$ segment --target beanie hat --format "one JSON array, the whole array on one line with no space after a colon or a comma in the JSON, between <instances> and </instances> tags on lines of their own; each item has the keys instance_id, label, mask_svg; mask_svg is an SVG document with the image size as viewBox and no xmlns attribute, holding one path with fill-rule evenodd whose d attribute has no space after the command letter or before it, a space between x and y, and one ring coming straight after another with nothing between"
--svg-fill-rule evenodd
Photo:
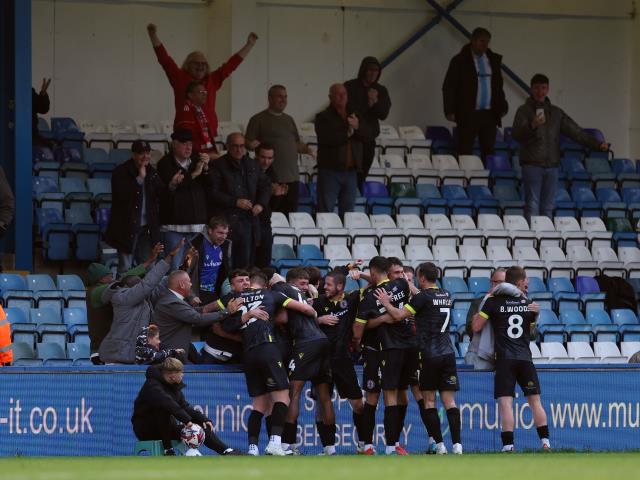
<instances>
[{"instance_id":1,"label":"beanie hat","mask_svg":"<svg viewBox=\"0 0 640 480\"><path fill-rule=\"evenodd\" d=\"M113 272L106 266L102 264L98 263L91 263L88 268L88 275L89 285L96 285L101 278Z\"/></svg>"}]
</instances>

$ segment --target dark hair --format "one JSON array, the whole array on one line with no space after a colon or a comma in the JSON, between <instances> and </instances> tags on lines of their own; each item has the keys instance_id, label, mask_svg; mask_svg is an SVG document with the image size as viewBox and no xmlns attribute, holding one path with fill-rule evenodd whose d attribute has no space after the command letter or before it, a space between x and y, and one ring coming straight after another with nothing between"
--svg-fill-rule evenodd
<instances>
[{"instance_id":1,"label":"dark hair","mask_svg":"<svg viewBox=\"0 0 640 480\"><path fill-rule=\"evenodd\" d=\"M389 269L390 265L389 261L386 257L380 256L375 256L370 260L369 265L369 270L375 270L382 273L386 273Z\"/></svg>"},{"instance_id":2,"label":"dark hair","mask_svg":"<svg viewBox=\"0 0 640 480\"><path fill-rule=\"evenodd\" d=\"M482 27L476 27L473 31L471 35L471 40L474 40L479 38L484 37L491 39L491 33L486 29Z\"/></svg>"},{"instance_id":3,"label":"dark hair","mask_svg":"<svg viewBox=\"0 0 640 480\"><path fill-rule=\"evenodd\" d=\"M404 266L401 260L397 257L387 257L387 260L389 264L389 268L391 268L393 266L397 266L404 267Z\"/></svg>"},{"instance_id":4,"label":"dark hair","mask_svg":"<svg viewBox=\"0 0 640 480\"><path fill-rule=\"evenodd\" d=\"M420 264L418 268L418 275L423 278L432 283L434 283L438 276L438 270L435 264L431 262L425 262Z\"/></svg>"},{"instance_id":5,"label":"dark hair","mask_svg":"<svg viewBox=\"0 0 640 480\"><path fill-rule=\"evenodd\" d=\"M259 144L255 151L257 156L259 154L260 150L271 150L275 152L275 148L273 144L266 142L264 142Z\"/></svg>"},{"instance_id":6,"label":"dark hair","mask_svg":"<svg viewBox=\"0 0 640 480\"><path fill-rule=\"evenodd\" d=\"M285 90L286 92L286 87L280 84L276 84L272 86L271 86L268 91L268 96L272 96L274 94L275 90Z\"/></svg>"},{"instance_id":7,"label":"dark hair","mask_svg":"<svg viewBox=\"0 0 640 480\"><path fill-rule=\"evenodd\" d=\"M532 86L535 84L544 84L548 85L549 83L549 78L545 75L540 73L536 73L531 79L530 84Z\"/></svg>"},{"instance_id":8,"label":"dark hair","mask_svg":"<svg viewBox=\"0 0 640 480\"><path fill-rule=\"evenodd\" d=\"M406 266L403 266L403 271L406 273L411 273L415 275L415 270L412 266L408 265L404 265Z\"/></svg>"},{"instance_id":9,"label":"dark hair","mask_svg":"<svg viewBox=\"0 0 640 480\"><path fill-rule=\"evenodd\" d=\"M255 268L249 272L250 278L251 283L256 283L263 287L267 286L268 280L267 275L264 274L261 269Z\"/></svg>"},{"instance_id":10,"label":"dark hair","mask_svg":"<svg viewBox=\"0 0 640 480\"><path fill-rule=\"evenodd\" d=\"M286 281L289 282L293 280L297 280L301 279L305 280L309 280L310 276L306 269L302 267L296 267L289 270L286 275Z\"/></svg>"},{"instance_id":11,"label":"dark hair","mask_svg":"<svg viewBox=\"0 0 640 480\"><path fill-rule=\"evenodd\" d=\"M185 95L188 96L196 86L200 85L204 86L205 84L203 81L199 80L191 80L187 85Z\"/></svg>"},{"instance_id":12,"label":"dark hair","mask_svg":"<svg viewBox=\"0 0 640 480\"><path fill-rule=\"evenodd\" d=\"M250 275L248 271L244 269L235 269L230 272L229 277L229 281L231 282L234 278L238 277L242 277L246 276L249 277Z\"/></svg>"},{"instance_id":13,"label":"dark hair","mask_svg":"<svg viewBox=\"0 0 640 480\"><path fill-rule=\"evenodd\" d=\"M314 285L318 285L320 281L322 278L322 273L320 269L316 266L310 265L302 267L308 272L309 276L309 282Z\"/></svg>"},{"instance_id":14,"label":"dark hair","mask_svg":"<svg viewBox=\"0 0 640 480\"><path fill-rule=\"evenodd\" d=\"M510 283L515 285L519 281L526 279L526 273L524 268L519 266L512 266L507 269L505 275L505 282Z\"/></svg>"},{"instance_id":15,"label":"dark hair","mask_svg":"<svg viewBox=\"0 0 640 480\"><path fill-rule=\"evenodd\" d=\"M326 278L332 278L335 283L338 284L342 284L344 288L346 284L346 276L342 273L340 271L334 270L330 272L325 276L325 280L326 282Z\"/></svg>"},{"instance_id":16,"label":"dark hair","mask_svg":"<svg viewBox=\"0 0 640 480\"><path fill-rule=\"evenodd\" d=\"M208 228L214 229L218 227L222 227L229 228L229 224L225 218L219 216L215 216L210 219L210 220L208 224Z\"/></svg>"},{"instance_id":17,"label":"dark hair","mask_svg":"<svg viewBox=\"0 0 640 480\"><path fill-rule=\"evenodd\" d=\"M271 279L276 272L277 274L277 270L275 268L271 267L265 267L261 269L262 273L269 279Z\"/></svg>"}]
</instances>

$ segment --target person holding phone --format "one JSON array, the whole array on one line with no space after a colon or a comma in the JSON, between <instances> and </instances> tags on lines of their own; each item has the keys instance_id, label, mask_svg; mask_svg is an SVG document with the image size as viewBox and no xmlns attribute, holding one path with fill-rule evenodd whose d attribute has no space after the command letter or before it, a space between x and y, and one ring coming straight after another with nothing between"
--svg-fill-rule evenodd
<instances>
[{"instance_id":1,"label":"person holding phone","mask_svg":"<svg viewBox=\"0 0 640 480\"><path fill-rule=\"evenodd\" d=\"M512 137L520 143L520 161L525 192L525 216L530 223L532 217L542 215L553 219L561 155L560 145L561 135L565 135L574 141L592 150L608 151L609 144L592 136L586 132L558 106L552 104L548 98L549 88L549 78L542 74L535 74L531 80L530 96L517 111L514 119Z\"/></svg>"}]
</instances>

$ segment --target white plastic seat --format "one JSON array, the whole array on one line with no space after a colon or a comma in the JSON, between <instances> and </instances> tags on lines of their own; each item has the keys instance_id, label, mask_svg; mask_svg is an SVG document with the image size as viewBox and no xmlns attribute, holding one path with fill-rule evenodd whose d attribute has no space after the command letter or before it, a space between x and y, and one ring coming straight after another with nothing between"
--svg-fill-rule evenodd
<instances>
[{"instance_id":1,"label":"white plastic seat","mask_svg":"<svg viewBox=\"0 0 640 480\"><path fill-rule=\"evenodd\" d=\"M524 217L520 215L504 215L503 220L506 231L508 229L513 245L535 246L537 242L537 234L529 228L529 225Z\"/></svg>"},{"instance_id":2,"label":"white plastic seat","mask_svg":"<svg viewBox=\"0 0 640 480\"><path fill-rule=\"evenodd\" d=\"M372 228L372 226L368 215L362 212L346 212L344 215L344 226L349 229L368 228Z\"/></svg>"},{"instance_id":3,"label":"white plastic seat","mask_svg":"<svg viewBox=\"0 0 640 480\"><path fill-rule=\"evenodd\" d=\"M116 120L108 120L106 123L106 128L108 132L114 134L133 133L133 126L129 124L124 121Z\"/></svg>"},{"instance_id":4,"label":"white plastic seat","mask_svg":"<svg viewBox=\"0 0 640 480\"><path fill-rule=\"evenodd\" d=\"M380 127L380 133L378 137L378 139L398 139L400 138L397 131L393 126L385 124L381 124Z\"/></svg>"},{"instance_id":5,"label":"white plastic seat","mask_svg":"<svg viewBox=\"0 0 640 480\"><path fill-rule=\"evenodd\" d=\"M594 261L587 247L579 245L572 245L567 247L567 259L572 262L577 274L588 276L595 276L598 272L598 263Z\"/></svg>"},{"instance_id":6,"label":"white plastic seat","mask_svg":"<svg viewBox=\"0 0 640 480\"><path fill-rule=\"evenodd\" d=\"M385 154L380 155L380 162L381 166L385 168L389 168L406 169L406 165L402 156L397 154L389 154L385 153Z\"/></svg>"},{"instance_id":7,"label":"white plastic seat","mask_svg":"<svg viewBox=\"0 0 640 480\"><path fill-rule=\"evenodd\" d=\"M594 342L594 352L596 357L600 357L601 361L605 363L627 363L628 360L627 357L622 355L617 346L615 342Z\"/></svg>"},{"instance_id":8,"label":"white plastic seat","mask_svg":"<svg viewBox=\"0 0 640 480\"><path fill-rule=\"evenodd\" d=\"M503 221L505 229L511 231L530 231L529 225L524 217L520 215L503 215Z\"/></svg>"},{"instance_id":9,"label":"white plastic seat","mask_svg":"<svg viewBox=\"0 0 640 480\"><path fill-rule=\"evenodd\" d=\"M324 254L325 258L331 260L345 260L349 261L353 258L351 252L346 246L342 245L328 244L323 245Z\"/></svg>"},{"instance_id":10,"label":"white plastic seat","mask_svg":"<svg viewBox=\"0 0 640 480\"><path fill-rule=\"evenodd\" d=\"M567 342L567 350L568 356L572 358L576 361L582 363L592 363L598 361L598 358L595 357L593 352L588 342Z\"/></svg>"},{"instance_id":11,"label":"white plastic seat","mask_svg":"<svg viewBox=\"0 0 640 480\"><path fill-rule=\"evenodd\" d=\"M315 130L315 126L313 122L303 122L297 125L299 135L302 137L317 137Z\"/></svg>"},{"instance_id":12,"label":"white plastic seat","mask_svg":"<svg viewBox=\"0 0 640 480\"><path fill-rule=\"evenodd\" d=\"M464 171L469 185L488 185L488 179L490 175L490 171L486 170L480 157L473 155L459 155L459 166Z\"/></svg>"},{"instance_id":13,"label":"white plastic seat","mask_svg":"<svg viewBox=\"0 0 640 480\"><path fill-rule=\"evenodd\" d=\"M625 272L625 266L623 262L619 261L618 257L615 252L611 247L594 247L592 250L592 254L593 260L598 262L599 267L604 274L611 276L624 276Z\"/></svg>"},{"instance_id":14,"label":"white plastic seat","mask_svg":"<svg viewBox=\"0 0 640 480\"><path fill-rule=\"evenodd\" d=\"M453 228L449 219L446 215L442 214L425 214L425 219L424 226L429 230L449 230L453 229Z\"/></svg>"},{"instance_id":15,"label":"white plastic seat","mask_svg":"<svg viewBox=\"0 0 640 480\"><path fill-rule=\"evenodd\" d=\"M272 227L272 237L275 239L273 243L286 244L292 247L297 243L297 238L296 229L289 227ZM276 238L278 242L274 242Z\"/></svg>"},{"instance_id":16,"label":"white plastic seat","mask_svg":"<svg viewBox=\"0 0 640 480\"><path fill-rule=\"evenodd\" d=\"M475 223L471 217L467 215L451 215L451 222L453 229L457 230L463 244L470 245L476 245L480 246L483 244L485 236L483 230L477 229Z\"/></svg>"},{"instance_id":17,"label":"white plastic seat","mask_svg":"<svg viewBox=\"0 0 640 480\"><path fill-rule=\"evenodd\" d=\"M405 258L409 260L416 261L433 261L433 253L427 245L413 244L407 244L405 247Z\"/></svg>"},{"instance_id":18,"label":"white plastic seat","mask_svg":"<svg viewBox=\"0 0 640 480\"><path fill-rule=\"evenodd\" d=\"M354 243L352 246L352 254L355 259L360 259L366 262L370 261L373 257L380 255L377 249L372 243Z\"/></svg>"},{"instance_id":19,"label":"white plastic seat","mask_svg":"<svg viewBox=\"0 0 640 480\"><path fill-rule=\"evenodd\" d=\"M379 214L373 215L373 213L370 217L371 227L378 229L396 229L397 227L395 222L391 216L384 214Z\"/></svg>"},{"instance_id":20,"label":"white plastic seat","mask_svg":"<svg viewBox=\"0 0 640 480\"><path fill-rule=\"evenodd\" d=\"M158 130L156 126L151 121L143 120L135 120L134 123L134 128L136 132L142 136L149 134L157 134Z\"/></svg>"},{"instance_id":21,"label":"white plastic seat","mask_svg":"<svg viewBox=\"0 0 640 480\"><path fill-rule=\"evenodd\" d=\"M415 170L416 169L433 170L434 168L429 156L425 154L411 153L406 156L406 163L407 167Z\"/></svg>"},{"instance_id":22,"label":"white plastic seat","mask_svg":"<svg viewBox=\"0 0 640 480\"><path fill-rule=\"evenodd\" d=\"M351 244L352 240L351 235L349 230L344 228L325 228L321 229L323 236L324 234L326 244L342 244L347 246Z\"/></svg>"},{"instance_id":23,"label":"white plastic seat","mask_svg":"<svg viewBox=\"0 0 640 480\"><path fill-rule=\"evenodd\" d=\"M587 232L584 232L577 221L575 217L555 217L554 222L555 229L561 234L566 246L577 245L588 245L589 239Z\"/></svg>"},{"instance_id":24,"label":"white plastic seat","mask_svg":"<svg viewBox=\"0 0 640 480\"><path fill-rule=\"evenodd\" d=\"M315 222L310 214L305 212L290 212L289 215L289 223L292 228L316 228Z\"/></svg>"},{"instance_id":25,"label":"white plastic seat","mask_svg":"<svg viewBox=\"0 0 640 480\"><path fill-rule=\"evenodd\" d=\"M169 140L171 134L172 134L174 129L173 124L173 120L163 120L159 122L160 128L160 132L165 134Z\"/></svg>"},{"instance_id":26,"label":"white plastic seat","mask_svg":"<svg viewBox=\"0 0 640 480\"><path fill-rule=\"evenodd\" d=\"M459 247L459 258L464 261L468 270L468 274L470 277L479 276L490 276L493 269L493 262L488 260L487 259L484 249L478 245L472 245L464 244Z\"/></svg>"},{"instance_id":27,"label":"white plastic seat","mask_svg":"<svg viewBox=\"0 0 640 480\"><path fill-rule=\"evenodd\" d=\"M619 260L623 262L624 266L627 270L629 278L637 278L640 274L640 250L636 247L618 247L618 252Z\"/></svg>"},{"instance_id":28,"label":"white plastic seat","mask_svg":"<svg viewBox=\"0 0 640 480\"><path fill-rule=\"evenodd\" d=\"M621 354L628 359L633 355L638 352L640 352L640 341L622 341L621 344Z\"/></svg>"},{"instance_id":29,"label":"white plastic seat","mask_svg":"<svg viewBox=\"0 0 640 480\"><path fill-rule=\"evenodd\" d=\"M541 345L541 354L549 359L549 363L571 363L573 360L569 357L567 352L562 344L558 342L543 342Z\"/></svg>"},{"instance_id":30,"label":"white plastic seat","mask_svg":"<svg viewBox=\"0 0 640 480\"><path fill-rule=\"evenodd\" d=\"M289 222L286 216L281 212L272 212L271 215L271 224L272 228L275 227L289 228L290 226Z\"/></svg>"},{"instance_id":31,"label":"white plastic seat","mask_svg":"<svg viewBox=\"0 0 640 480\"><path fill-rule=\"evenodd\" d=\"M513 266L515 262L514 262L511 254L509 250L506 246L502 245L486 245L486 253L487 259L491 261L495 267L508 267Z\"/></svg>"},{"instance_id":32,"label":"white plastic seat","mask_svg":"<svg viewBox=\"0 0 640 480\"><path fill-rule=\"evenodd\" d=\"M556 231L555 227L551 219L545 216L533 216L531 219L531 230L534 231L539 240L539 245L551 245L562 246L562 234Z\"/></svg>"},{"instance_id":33,"label":"white plastic seat","mask_svg":"<svg viewBox=\"0 0 640 480\"><path fill-rule=\"evenodd\" d=\"M528 246L513 246L513 259L516 260L519 265L525 268L530 276L537 276L544 277L546 274L546 267L544 262L540 258L538 253L534 247ZM539 276L535 274L539 272Z\"/></svg>"},{"instance_id":34,"label":"white plastic seat","mask_svg":"<svg viewBox=\"0 0 640 480\"><path fill-rule=\"evenodd\" d=\"M343 228L343 224L341 219L336 213L330 212L326 212L322 213L316 213L316 219L317 227L323 229Z\"/></svg>"},{"instance_id":35,"label":"white plastic seat","mask_svg":"<svg viewBox=\"0 0 640 480\"><path fill-rule=\"evenodd\" d=\"M549 271L549 276L554 277L561 276L571 278L573 269L571 261L568 261L564 252L559 246L542 246L540 249L540 258L544 261L546 266Z\"/></svg>"},{"instance_id":36,"label":"white plastic seat","mask_svg":"<svg viewBox=\"0 0 640 480\"><path fill-rule=\"evenodd\" d=\"M455 246L449 245L433 245L432 250L435 261L442 270L444 275L447 275L461 277L466 277L466 266L464 261L460 260Z\"/></svg>"},{"instance_id":37,"label":"white plastic seat","mask_svg":"<svg viewBox=\"0 0 640 480\"><path fill-rule=\"evenodd\" d=\"M529 344L530 350L534 363L543 363L548 362L548 358L543 356L539 348L535 342L531 341Z\"/></svg>"},{"instance_id":38,"label":"white plastic seat","mask_svg":"<svg viewBox=\"0 0 640 480\"><path fill-rule=\"evenodd\" d=\"M398 228L405 229L424 229L424 225L422 221L418 215L414 214L397 214L396 217L396 223Z\"/></svg>"},{"instance_id":39,"label":"white plastic seat","mask_svg":"<svg viewBox=\"0 0 640 480\"><path fill-rule=\"evenodd\" d=\"M431 159L434 167L438 171L442 184L447 184L464 185L466 177L464 171L460 169L460 167L456 159L451 155L432 155Z\"/></svg>"},{"instance_id":40,"label":"white plastic seat","mask_svg":"<svg viewBox=\"0 0 640 480\"><path fill-rule=\"evenodd\" d=\"M372 244L376 243L379 237L377 230L372 228L349 228L348 231L351 238L353 244L360 243Z\"/></svg>"},{"instance_id":41,"label":"white plastic seat","mask_svg":"<svg viewBox=\"0 0 640 480\"><path fill-rule=\"evenodd\" d=\"M511 232L505 229L502 219L497 214L488 214L478 214L477 219L477 228L483 231L486 241L486 245L494 244L508 246L512 237Z\"/></svg>"},{"instance_id":42,"label":"white plastic seat","mask_svg":"<svg viewBox=\"0 0 640 480\"><path fill-rule=\"evenodd\" d=\"M614 232L609 232L601 218L597 217L581 217L580 223L583 231L585 231L591 243L591 248L602 246L606 247L611 245L611 240Z\"/></svg>"},{"instance_id":43,"label":"white plastic seat","mask_svg":"<svg viewBox=\"0 0 640 480\"><path fill-rule=\"evenodd\" d=\"M238 133L236 132L242 133L244 132L243 127L240 123L229 121L220 121L218 125L218 135L225 139L226 139L229 134L234 133Z\"/></svg>"},{"instance_id":44,"label":"white plastic seat","mask_svg":"<svg viewBox=\"0 0 640 480\"><path fill-rule=\"evenodd\" d=\"M401 246L402 245L391 243L382 243L380 246L380 255L386 257L396 257L401 260L405 260L405 254Z\"/></svg>"},{"instance_id":45,"label":"white plastic seat","mask_svg":"<svg viewBox=\"0 0 640 480\"><path fill-rule=\"evenodd\" d=\"M398 132L400 137L406 140L426 140L425 135L421 128L415 125L409 126L398 126Z\"/></svg>"}]
</instances>

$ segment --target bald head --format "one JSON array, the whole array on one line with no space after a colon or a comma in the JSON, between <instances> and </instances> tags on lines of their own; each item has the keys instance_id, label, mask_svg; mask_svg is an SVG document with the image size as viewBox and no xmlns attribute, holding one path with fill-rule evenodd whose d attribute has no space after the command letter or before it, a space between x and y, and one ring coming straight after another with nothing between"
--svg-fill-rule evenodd
<instances>
[{"instance_id":1,"label":"bald head","mask_svg":"<svg viewBox=\"0 0 640 480\"><path fill-rule=\"evenodd\" d=\"M187 272L180 270L175 270L169 274L168 278L167 283L168 288L186 297L190 294L191 286L191 281L189 276Z\"/></svg>"},{"instance_id":2,"label":"bald head","mask_svg":"<svg viewBox=\"0 0 640 480\"><path fill-rule=\"evenodd\" d=\"M343 110L346 108L347 100L347 91L344 85L340 83L332 84L329 91L329 97L331 105L335 108L339 110Z\"/></svg>"},{"instance_id":3,"label":"bald head","mask_svg":"<svg viewBox=\"0 0 640 480\"><path fill-rule=\"evenodd\" d=\"M243 135L239 132L234 132L227 136L226 144L228 153L230 157L236 160L240 160L244 156L246 152L245 147L245 139Z\"/></svg>"}]
</instances>

